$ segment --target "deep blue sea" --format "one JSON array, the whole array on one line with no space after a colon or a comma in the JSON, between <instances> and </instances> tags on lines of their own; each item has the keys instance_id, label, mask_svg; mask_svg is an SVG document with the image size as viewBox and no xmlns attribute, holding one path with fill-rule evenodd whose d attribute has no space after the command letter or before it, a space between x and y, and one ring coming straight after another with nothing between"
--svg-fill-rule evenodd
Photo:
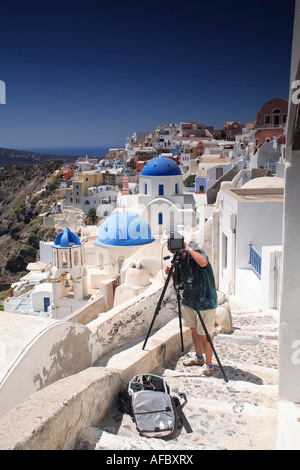
<instances>
[{"instance_id":1,"label":"deep blue sea","mask_svg":"<svg viewBox=\"0 0 300 470\"><path fill-rule=\"evenodd\" d=\"M55 155L78 156L86 156L93 157L93 156L97 157L101 156L102 157L109 153L109 148L124 148L124 144L122 145L114 145L106 146L88 147L90 146L84 147L41 147L21 148L24 150L35 152Z\"/></svg>"}]
</instances>

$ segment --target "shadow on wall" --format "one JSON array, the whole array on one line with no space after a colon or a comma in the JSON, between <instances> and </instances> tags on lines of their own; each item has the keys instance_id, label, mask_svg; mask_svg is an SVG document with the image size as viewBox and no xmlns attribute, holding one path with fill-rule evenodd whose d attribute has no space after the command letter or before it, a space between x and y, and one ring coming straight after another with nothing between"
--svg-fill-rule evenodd
<instances>
[{"instance_id":1,"label":"shadow on wall","mask_svg":"<svg viewBox=\"0 0 300 470\"><path fill-rule=\"evenodd\" d=\"M4 350L0 360L0 417L35 392L62 378L75 374L91 366L104 354L116 347L126 343L135 338L146 334L154 313L154 307L158 301L162 287L162 282L156 282L148 289L146 298L142 294L102 314L97 318L86 325L71 321L60 321L24 315L18 315L3 311L2 322L3 328L0 337L2 346ZM158 317L156 328L160 328L174 317L174 307L166 305ZM12 325L13 321L17 322L16 328L20 329L22 336L18 343ZM1 336L5 334L3 341Z\"/></svg>"}]
</instances>

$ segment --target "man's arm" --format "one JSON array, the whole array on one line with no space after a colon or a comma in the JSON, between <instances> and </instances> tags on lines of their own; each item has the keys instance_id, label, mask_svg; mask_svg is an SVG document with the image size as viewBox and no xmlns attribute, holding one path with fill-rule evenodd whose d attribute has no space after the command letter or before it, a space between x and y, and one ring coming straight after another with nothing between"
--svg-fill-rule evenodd
<instances>
[{"instance_id":1,"label":"man's arm","mask_svg":"<svg viewBox=\"0 0 300 470\"><path fill-rule=\"evenodd\" d=\"M187 252L189 252L192 257L195 261L196 263L200 265L200 267L204 268L207 266L208 262L206 258L200 253L199 252L192 249L185 243L185 248Z\"/></svg>"}]
</instances>

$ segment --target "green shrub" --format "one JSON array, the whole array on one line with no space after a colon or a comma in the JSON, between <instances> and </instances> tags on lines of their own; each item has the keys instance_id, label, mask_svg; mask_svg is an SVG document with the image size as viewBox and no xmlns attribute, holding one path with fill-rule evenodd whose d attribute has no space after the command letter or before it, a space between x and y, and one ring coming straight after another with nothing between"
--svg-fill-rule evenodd
<instances>
[{"instance_id":1,"label":"green shrub","mask_svg":"<svg viewBox=\"0 0 300 470\"><path fill-rule=\"evenodd\" d=\"M11 220L15 218L22 212L25 207L26 203L26 196L22 196L21 198L17 199L14 203L12 207L12 209L9 213L7 217L10 221Z\"/></svg>"},{"instance_id":2,"label":"green shrub","mask_svg":"<svg viewBox=\"0 0 300 470\"><path fill-rule=\"evenodd\" d=\"M26 245L21 248L19 253L23 258L29 262L34 262L36 261L37 249L29 245Z\"/></svg>"},{"instance_id":3,"label":"green shrub","mask_svg":"<svg viewBox=\"0 0 300 470\"><path fill-rule=\"evenodd\" d=\"M195 185L195 181L196 175L194 174L190 175L184 180L184 186L187 187L193 187Z\"/></svg>"},{"instance_id":4,"label":"green shrub","mask_svg":"<svg viewBox=\"0 0 300 470\"><path fill-rule=\"evenodd\" d=\"M26 240L26 245L29 245L37 249L39 248L39 242L38 238L36 234L32 232L29 232L29 233Z\"/></svg>"}]
</instances>

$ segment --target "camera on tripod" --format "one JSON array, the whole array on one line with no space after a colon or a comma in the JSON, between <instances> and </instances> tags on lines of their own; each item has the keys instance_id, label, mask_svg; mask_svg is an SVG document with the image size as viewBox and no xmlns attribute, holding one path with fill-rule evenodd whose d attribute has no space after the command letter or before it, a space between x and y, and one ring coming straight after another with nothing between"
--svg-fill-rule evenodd
<instances>
[{"instance_id":1,"label":"camera on tripod","mask_svg":"<svg viewBox=\"0 0 300 470\"><path fill-rule=\"evenodd\" d=\"M173 253L175 253L184 249L184 237L177 232L171 232L169 233L168 242L168 250Z\"/></svg>"},{"instance_id":2,"label":"camera on tripod","mask_svg":"<svg viewBox=\"0 0 300 470\"><path fill-rule=\"evenodd\" d=\"M177 232L170 232L168 238L168 250L174 254L173 259L171 263L171 267L167 267L168 271L165 271L168 275L160 296L151 324L142 348L144 350L152 329L156 317L161 309L163 300L167 290L170 280L173 279L174 288L176 293L178 310L182 352L184 352L184 346L182 325L181 302L181 297L180 290L185 288L188 296L191 300L194 310L196 311L206 336L207 341L210 345L219 365L224 377L225 381L228 382L226 375L216 352L211 338L209 334L197 305L197 304L183 268L182 263L187 259L189 263L189 257L182 256L181 251L185 249L184 237ZM188 246L195 250L199 249L197 242L190 241ZM165 256L164 260L169 259L171 256Z\"/></svg>"}]
</instances>

